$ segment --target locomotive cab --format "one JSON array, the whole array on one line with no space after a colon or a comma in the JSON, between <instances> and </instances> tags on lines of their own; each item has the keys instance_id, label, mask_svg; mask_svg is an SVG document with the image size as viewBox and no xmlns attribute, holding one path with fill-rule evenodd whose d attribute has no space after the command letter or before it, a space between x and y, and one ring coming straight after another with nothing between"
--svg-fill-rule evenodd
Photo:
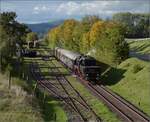
<instances>
[{"instance_id":1,"label":"locomotive cab","mask_svg":"<svg viewBox=\"0 0 150 122\"><path fill-rule=\"evenodd\" d=\"M97 65L97 61L93 58L89 56L80 56L82 57L78 58L78 62L77 60L78 64L78 65L80 72L81 75L82 73L82 77L87 80L92 81L98 81L100 78L100 66Z\"/></svg>"}]
</instances>

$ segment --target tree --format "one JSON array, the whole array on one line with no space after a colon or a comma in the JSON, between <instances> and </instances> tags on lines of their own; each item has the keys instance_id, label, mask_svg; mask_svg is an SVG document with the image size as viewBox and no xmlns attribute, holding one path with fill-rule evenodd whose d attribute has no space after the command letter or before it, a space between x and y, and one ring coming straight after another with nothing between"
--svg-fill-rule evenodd
<instances>
[{"instance_id":1,"label":"tree","mask_svg":"<svg viewBox=\"0 0 150 122\"><path fill-rule=\"evenodd\" d=\"M101 40L100 39L103 34L105 28L105 24L106 25L104 21L99 21L94 24L93 25L90 31L90 38L89 36L90 40L90 47L94 47L97 42Z\"/></svg>"},{"instance_id":2,"label":"tree","mask_svg":"<svg viewBox=\"0 0 150 122\"><path fill-rule=\"evenodd\" d=\"M82 41L81 50L85 55L91 48L90 43L90 32L86 32L88 33L84 33L82 37Z\"/></svg>"},{"instance_id":3,"label":"tree","mask_svg":"<svg viewBox=\"0 0 150 122\"><path fill-rule=\"evenodd\" d=\"M94 23L101 20L98 16L92 15L94 16L88 15L84 17L83 18L81 22L81 28L82 28L84 32L88 32Z\"/></svg>"},{"instance_id":4,"label":"tree","mask_svg":"<svg viewBox=\"0 0 150 122\"><path fill-rule=\"evenodd\" d=\"M17 43L21 45L24 40L23 36L24 38L29 31L30 31L27 26L24 25L17 22L15 19L17 17L16 13L12 12L2 12L4 13L0 13L0 47L1 57L0 55L1 59L1 63L3 67L1 68L6 69L7 65L11 63L13 55L15 55L16 47L15 48L16 44Z\"/></svg>"},{"instance_id":5,"label":"tree","mask_svg":"<svg viewBox=\"0 0 150 122\"><path fill-rule=\"evenodd\" d=\"M62 37L63 41L63 46L68 49L72 50L73 48L73 40L74 42L73 37L73 31L75 27L78 23L77 21L73 19L71 19L64 21L64 22L62 26L63 38Z\"/></svg>"},{"instance_id":6,"label":"tree","mask_svg":"<svg viewBox=\"0 0 150 122\"><path fill-rule=\"evenodd\" d=\"M103 28L103 32L99 39L101 41L97 41L96 44L96 56L98 59L100 61L110 65L114 66L118 64L127 58L128 58L128 55L129 49L128 45L124 39L124 34L125 32L123 31L124 29L122 26L116 23L114 23L110 22L109 24L108 22L105 28Z\"/></svg>"},{"instance_id":7,"label":"tree","mask_svg":"<svg viewBox=\"0 0 150 122\"><path fill-rule=\"evenodd\" d=\"M37 33L33 32L31 32L27 34L26 41L33 41L34 43L34 41L38 40L38 37Z\"/></svg>"},{"instance_id":8,"label":"tree","mask_svg":"<svg viewBox=\"0 0 150 122\"><path fill-rule=\"evenodd\" d=\"M62 47L66 49L72 50L78 52L86 54L90 51L92 51L94 55L91 56L96 57L99 61L106 63L110 65L115 65L126 59L128 56L128 51L129 49L127 44L124 40L125 28L120 23L111 21L103 21L97 17L95 16L87 16L81 21L77 21L72 19L64 21L65 22L61 25L57 27L52 29L48 32L47 36L49 43L52 47L53 48L56 46Z\"/></svg>"},{"instance_id":9,"label":"tree","mask_svg":"<svg viewBox=\"0 0 150 122\"><path fill-rule=\"evenodd\" d=\"M149 26L150 16L150 14L143 14L133 13L135 14L128 12L126 13L118 13L113 15L113 19L114 21L122 23L126 28L126 32L125 36L128 38L141 38L148 37L150 36L149 33L150 29L149 31L150 24Z\"/></svg>"},{"instance_id":10,"label":"tree","mask_svg":"<svg viewBox=\"0 0 150 122\"><path fill-rule=\"evenodd\" d=\"M50 30L48 33L46 39L47 37L48 42L50 47L53 48L58 46L61 47L62 45L62 30L61 26L59 26L55 28Z\"/></svg>"}]
</instances>

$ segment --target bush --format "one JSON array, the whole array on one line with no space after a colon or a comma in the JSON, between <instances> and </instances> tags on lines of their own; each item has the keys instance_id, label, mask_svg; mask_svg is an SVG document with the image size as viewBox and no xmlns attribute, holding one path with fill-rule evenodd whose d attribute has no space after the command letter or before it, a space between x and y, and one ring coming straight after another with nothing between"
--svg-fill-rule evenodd
<instances>
[{"instance_id":1,"label":"bush","mask_svg":"<svg viewBox=\"0 0 150 122\"><path fill-rule=\"evenodd\" d=\"M133 66L132 72L135 73L136 73L142 70L143 68L141 65L137 64Z\"/></svg>"}]
</instances>

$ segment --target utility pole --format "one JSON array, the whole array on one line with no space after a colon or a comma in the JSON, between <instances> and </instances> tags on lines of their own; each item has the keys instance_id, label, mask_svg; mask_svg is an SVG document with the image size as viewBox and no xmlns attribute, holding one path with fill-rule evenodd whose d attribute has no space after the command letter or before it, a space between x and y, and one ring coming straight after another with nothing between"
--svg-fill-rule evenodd
<instances>
[{"instance_id":1,"label":"utility pole","mask_svg":"<svg viewBox=\"0 0 150 122\"><path fill-rule=\"evenodd\" d=\"M8 83L9 81L8 85L9 84L8 88L11 89L11 71L9 71L9 78L8 81L9 79Z\"/></svg>"},{"instance_id":2,"label":"utility pole","mask_svg":"<svg viewBox=\"0 0 150 122\"><path fill-rule=\"evenodd\" d=\"M0 74L2 70L2 54L0 50Z\"/></svg>"}]
</instances>

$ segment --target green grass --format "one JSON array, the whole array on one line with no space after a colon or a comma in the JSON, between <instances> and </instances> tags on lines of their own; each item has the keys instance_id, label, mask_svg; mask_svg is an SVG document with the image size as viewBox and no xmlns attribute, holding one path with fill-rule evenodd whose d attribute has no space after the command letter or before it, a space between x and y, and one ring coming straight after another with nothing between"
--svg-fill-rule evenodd
<instances>
[{"instance_id":1,"label":"green grass","mask_svg":"<svg viewBox=\"0 0 150 122\"><path fill-rule=\"evenodd\" d=\"M43 120L42 116L40 112L41 111L36 99L36 98L30 95L19 86L17 85L12 85L10 90L8 89L7 80L4 76L0 75L0 109L0 122L38 122L43 122Z\"/></svg>"},{"instance_id":2,"label":"green grass","mask_svg":"<svg viewBox=\"0 0 150 122\"><path fill-rule=\"evenodd\" d=\"M79 92L83 97L84 95L84 98L93 109L97 114L100 118L101 117L104 122L118 122L121 121L117 119L116 115L109 110L110 109L106 107L101 101L91 94L89 90L82 85L82 84L77 81L77 79L69 76L67 76L68 80L72 82L71 83Z\"/></svg>"},{"instance_id":3,"label":"green grass","mask_svg":"<svg viewBox=\"0 0 150 122\"><path fill-rule=\"evenodd\" d=\"M57 100L56 100L51 96L49 94L46 90L45 93L38 89L36 89L36 94L38 91L38 96L37 96L39 100L40 107L42 108L42 112L43 116L45 122L65 122L67 121L67 117L66 113L63 109L61 105L61 102ZM46 97L45 98L45 103L44 100L44 93Z\"/></svg>"},{"instance_id":4,"label":"green grass","mask_svg":"<svg viewBox=\"0 0 150 122\"><path fill-rule=\"evenodd\" d=\"M66 113L63 108L60 101L56 100L49 95L46 91L45 89L46 95L46 99L44 104L43 105L43 100L44 92L38 89L36 89L36 92L38 92L38 98L40 106L42 109L42 113L44 121L49 122L65 122L67 121L67 117ZM23 68L26 69L25 72L26 75L29 71L29 63L33 62L33 61L37 62L41 65L43 66L47 66L48 67L47 63L45 61L41 60L40 61L38 57L37 59L35 58L24 58L24 63ZM33 89L36 83L35 81L31 79L29 83L30 86L32 86L32 90ZM48 68L43 68L41 72L47 72L48 74ZM30 78L32 77L30 73L28 74Z\"/></svg>"},{"instance_id":5,"label":"green grass","mask_svg":"<svg viewBox=\"0 0 150 122\"><path fill-rule=\"evenodd\" d=\"M103 77L103 81L105 81L105 85L106 85L111 89L135 105L149 115L150 115L150 64L149 62L145 62L141 60L134 58L130 58L120 64L117 69L113 68L108 71Z\"/></svg>"},{"instance_id":6,"label":"green grass","mask_svg":"<svg viewBox=\"0 0 150 122\"><path fill-rule=\"evenodd\" d=\"M81 84L75 77L71 76L66 76L67 78L71 83L79 92L85 99L88 103L95 111L99 116L100 117L102 118L104 122L118 122L121 121L117 119L116 115L109 110L110 109L106 107L103 103L90 93L90 91ZM53 61L57 66L62 67L61 70L62 73L66 73L66 68L63 67L60 63L55 60Z\"/></svg>"},{"instance_id":7,"label":"green grass","mask_svg":"<svg viewBox=\"0 0 150 122\"><path fill-rule=\"evenodd\" d=\"M131 40L133 41L128 41L128 42L130 49L131 50L135 51L141 54L150 54L150 38L149 40L137 41Z\"/></svg>"}]
</instances>

